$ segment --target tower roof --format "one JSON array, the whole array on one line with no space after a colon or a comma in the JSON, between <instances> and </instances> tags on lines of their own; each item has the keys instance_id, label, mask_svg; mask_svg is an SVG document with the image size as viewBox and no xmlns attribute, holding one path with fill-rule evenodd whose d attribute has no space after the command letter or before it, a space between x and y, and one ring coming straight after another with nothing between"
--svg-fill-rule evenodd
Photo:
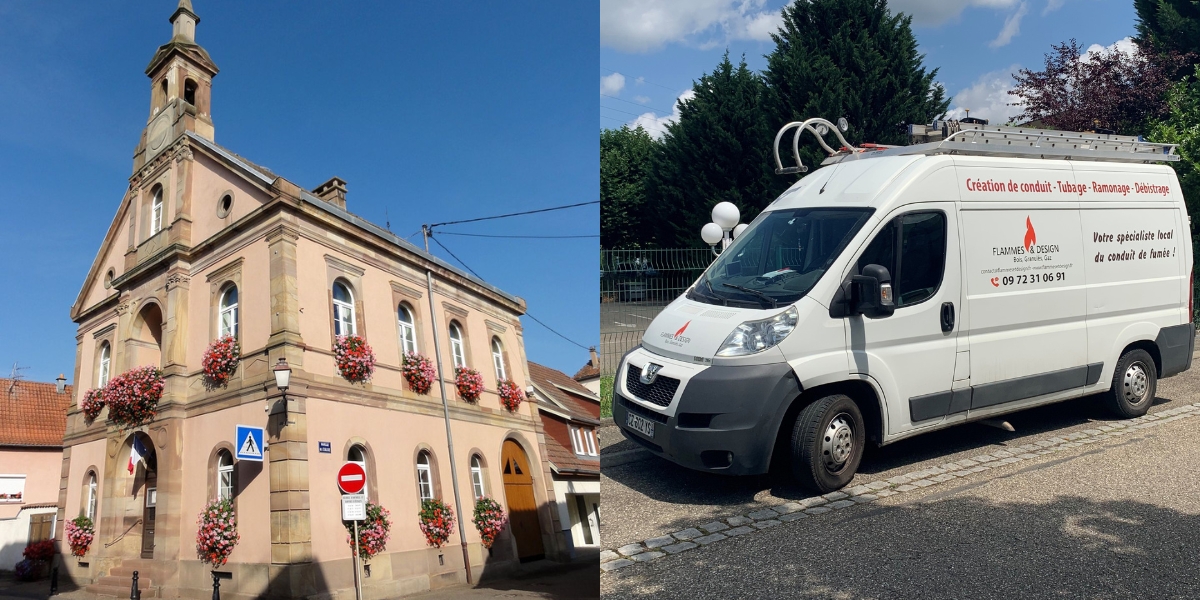
<instances>
[{"instance_id":1,"label":"tower roof","mask_svg":"<svg viewBox=\"0 0 1200 600\"><path fill-rule=\"evenodd\" d=\"M168 21L173 24L182 12L190 16L196 24L200 22L200 18L194 11L192 7L191 0L180 0L177 8Z\"/></svg>"},{"instance_id":2,"label":"tower roof","mask_svg":"<svg viewBox=\"0 0 1200 600\"><path fill-rule=\"evenodd\" d=\"M195 26L200 20L199 16L193 10L191 0L180 0L178 6L169 19L173 26L173 36L169 42L159 47L145 71L148 76L152 76L155 71L172 56L179 54L198 66L208 71L210 76L216 74L219 70L205 49L198 45L194 38Z\"/></svg>"}]
</instances>

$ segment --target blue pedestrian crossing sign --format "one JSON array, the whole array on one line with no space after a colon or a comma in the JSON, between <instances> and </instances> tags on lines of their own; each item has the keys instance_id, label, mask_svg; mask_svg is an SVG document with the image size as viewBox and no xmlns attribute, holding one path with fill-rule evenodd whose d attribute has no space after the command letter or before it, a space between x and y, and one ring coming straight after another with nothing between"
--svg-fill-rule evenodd
<instances>
[{"instance_id":1,"label":"blue pedestrian crossing sign","mask_svg":"<svg viewBox=\"0 0 1200 600\"><path fill-rule=\"evenodd\" d=\"M235 440L236 456L238 460L264 461L264 429L260 427L241 425L237 425Z\"/></svg>"}]
</instances>

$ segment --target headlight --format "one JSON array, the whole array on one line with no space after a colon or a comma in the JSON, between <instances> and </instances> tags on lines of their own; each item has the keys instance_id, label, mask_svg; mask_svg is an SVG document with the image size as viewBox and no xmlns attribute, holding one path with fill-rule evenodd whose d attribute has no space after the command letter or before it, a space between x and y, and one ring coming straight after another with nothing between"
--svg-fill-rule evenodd
<instances>
[{"instance_id":1,"label":"headlight","mask_svg":"<svg viewBox=\"0 0 1200 600\"><path fill-rule=\"evenodd\" d=\"M798 319L798 312L794 306L768 319L753 321L748 321L741 324L730 334L716 354L720 357L731 357L749 355L766 350L778 344L795 329Z\"/></svg>"}]
</instances>

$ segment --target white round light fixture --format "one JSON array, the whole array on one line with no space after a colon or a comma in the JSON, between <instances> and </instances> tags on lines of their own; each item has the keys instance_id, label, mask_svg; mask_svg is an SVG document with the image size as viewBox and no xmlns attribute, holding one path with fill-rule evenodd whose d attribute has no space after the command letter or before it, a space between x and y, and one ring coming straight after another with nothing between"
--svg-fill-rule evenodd
<instances>
[{"instance_id":1,"label":"white round light fixture","mask_svg":"<svg viewBox=\"0 0 1200 600\"><path fill-rule=\"evenodd\" d=\"M737 225L740 218L740 211L735 205L729 202L720 202L713 207L711 215L714 223L718 225L723 231L728 231L732 229Z\"/></svg>"},{"instance_id":2,"label":"white round light fixture","mask_svg":"<svg viewBox=\"0 0 1200 600\"><path fill-rule=\"evenodd\" d=\"M732 232L733 239L737 239L740 235L749 225L742 223L736 226Z\"/></svg>"},{"instance_id":3,"label":"white round light fixture","mask_svg":"<svg viewBox=\"0 0 1200 600\"><path fill-rule=\"evenodd\" d=\"M705 243L711 246L715 245L721 241L723 236L722 228L716 223L709 223L704 225L701 231L701 236Z\"/></svg>"}]
</instances>

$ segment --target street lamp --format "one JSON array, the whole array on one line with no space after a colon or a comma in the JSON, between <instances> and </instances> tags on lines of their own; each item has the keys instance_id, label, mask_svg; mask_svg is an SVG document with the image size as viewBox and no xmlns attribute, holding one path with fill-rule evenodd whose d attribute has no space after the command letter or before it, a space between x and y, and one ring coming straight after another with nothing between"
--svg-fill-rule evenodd
<instances>
[{"instance_id":1,"label":"street lamp","mask_svg":"<svg viewBox=\"0 0 1200 600\"><path fill-rule=\"evenodd\" d=\"M705 225L701 231L701 237L712 249L713 253L719 255L716 245L720 242L722 251L728 247L736 237L744 231L747 225L738 223L740 216L740 211L735 205L729 202L720 202L713 207L711 215L713 222Z\"/></svg>"},{"instance_id":2,"label":"street lamp","mask_svg":"<svg viewBox=\"0 0 1200 600\"><path fill-rule=\"evenodd\" d=\"M272 370L275 378L277 389L283 394L284 408L286 413L286 392L289 386L290 382L291 369L284 357L280 357L277 363ZM268 413L270 410L270 402L265 409Z\"/></svg>"}]
</instances>

